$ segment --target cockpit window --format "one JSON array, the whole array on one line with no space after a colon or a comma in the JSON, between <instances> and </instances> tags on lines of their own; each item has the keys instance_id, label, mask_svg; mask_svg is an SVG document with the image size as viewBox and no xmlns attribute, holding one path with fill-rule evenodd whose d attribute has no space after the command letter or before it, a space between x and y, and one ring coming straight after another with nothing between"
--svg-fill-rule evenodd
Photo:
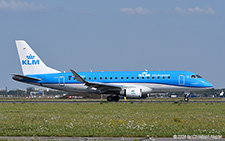
<instances>
[{"instance_id":1,"label":"cockpit window","mask_svg":"<svg viewBox=\"0 0 225 141\"><path fill-rule=\"evenodd\" d=\"M192 80L193 79L198 78L203 78L199 75L191 75Z\"/></svg>"},{"instance_id":2,"label":"cockpit window","mask_svg":"<svg viewBox=\"0 0 225 141\"><path fill-rule=\"evenodd\" d=\"M191 75L192 80L193 79L196 78L196 75Z\"/></svg>"}]
</instances>

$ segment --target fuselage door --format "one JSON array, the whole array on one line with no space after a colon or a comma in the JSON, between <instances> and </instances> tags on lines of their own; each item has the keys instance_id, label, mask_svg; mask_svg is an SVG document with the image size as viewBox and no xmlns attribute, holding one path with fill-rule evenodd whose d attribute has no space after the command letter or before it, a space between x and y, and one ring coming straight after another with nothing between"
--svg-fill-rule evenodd
<instances>
[{"instance_id":1,"label":"fuselage door","mask_svg":"<svg viewBox=\"0 0 225 141\"><path fill-rule=\"evenodd\" d=\"M59 79L59 85L60 87L64 87L65 85L65 77L64 76L60 76Z\"/></svg>"},{"instance_id":2,"label":"fuselage door","mask_svg":"<svg viewBox=\"0 0 225 141\"><path fill-rule=\"evenodd\" d=\"M184 85L185 83L185 75L179 75L179 79L178 82L179 80L179 85Z\"/></svg>"}]
</instances>

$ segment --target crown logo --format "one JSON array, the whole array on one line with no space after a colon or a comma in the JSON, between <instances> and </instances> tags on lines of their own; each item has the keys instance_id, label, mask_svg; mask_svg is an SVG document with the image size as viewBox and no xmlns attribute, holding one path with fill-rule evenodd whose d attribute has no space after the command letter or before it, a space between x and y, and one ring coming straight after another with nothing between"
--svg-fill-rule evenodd
<instances>
[{"instance_id":1,"label":"crown logo","mask_svg":"<svg viewBox=\"0 0 225 141\"><path fill-rule=\"evenodd\" d=\"M36 57L30 54L31 55L25 57L28 59L34 59Z\"/></svg>"}]
</instances>

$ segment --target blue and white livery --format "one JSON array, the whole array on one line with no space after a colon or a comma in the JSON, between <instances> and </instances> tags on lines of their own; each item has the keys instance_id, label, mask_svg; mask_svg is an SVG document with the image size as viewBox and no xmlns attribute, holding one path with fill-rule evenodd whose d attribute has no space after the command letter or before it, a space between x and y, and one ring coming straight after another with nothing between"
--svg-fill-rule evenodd
<instances>
[{"instance_id":1,"label":"blue and white livery","mask_svg":"<svg viewBox=\"0 0 225 141\"><path fill-rule=\"evenodd\" d=\"M81 93L89 93L108 94L107 101L118 101L120 96L125 96L128 98L143 98L148 97L149 93L168 92L186 92L184 100L188 102L188 94L192 91L196 91L208 89L213 88L212 84L205 80L200 76L192 72L184 71L134 71L112 72L76 72L71 69L71 72L61 72L45 65L44 63L25 41L21 40L16 40L16 44L20 60L21 68L22 66L23 75L17 74L13 74L13 79L22 82L35 85L56 89L66 91Z\"/></svg>"}]
</instances>

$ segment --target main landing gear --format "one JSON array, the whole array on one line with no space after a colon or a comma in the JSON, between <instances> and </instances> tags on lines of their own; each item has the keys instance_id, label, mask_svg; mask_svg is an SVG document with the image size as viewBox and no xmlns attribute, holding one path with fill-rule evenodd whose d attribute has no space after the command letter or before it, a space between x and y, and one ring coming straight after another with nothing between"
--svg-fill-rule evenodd
<instances>
[{"instance_id":1,"label":"main landing gear","mask_svg":"<svg viewBox=\"0 0 225 141\"><path fill-rule=\"evenodd\" d=\"M118 99L120 99L118 95L114 96L108 96L107 99L108 102L115 101L116 102L120 100Z\"/></svg>"},{"instance_id":2,"label":"main landing gear","mask_svg":"<svg viewBox=\"0 0 225 141\"><path fill-rule=\"evenodd\" d=\"M184 101L187 102L189 101L188 95L189 97L190 93L191 92L186 92L184 96Z\"/></svg>"}]
</instances>

